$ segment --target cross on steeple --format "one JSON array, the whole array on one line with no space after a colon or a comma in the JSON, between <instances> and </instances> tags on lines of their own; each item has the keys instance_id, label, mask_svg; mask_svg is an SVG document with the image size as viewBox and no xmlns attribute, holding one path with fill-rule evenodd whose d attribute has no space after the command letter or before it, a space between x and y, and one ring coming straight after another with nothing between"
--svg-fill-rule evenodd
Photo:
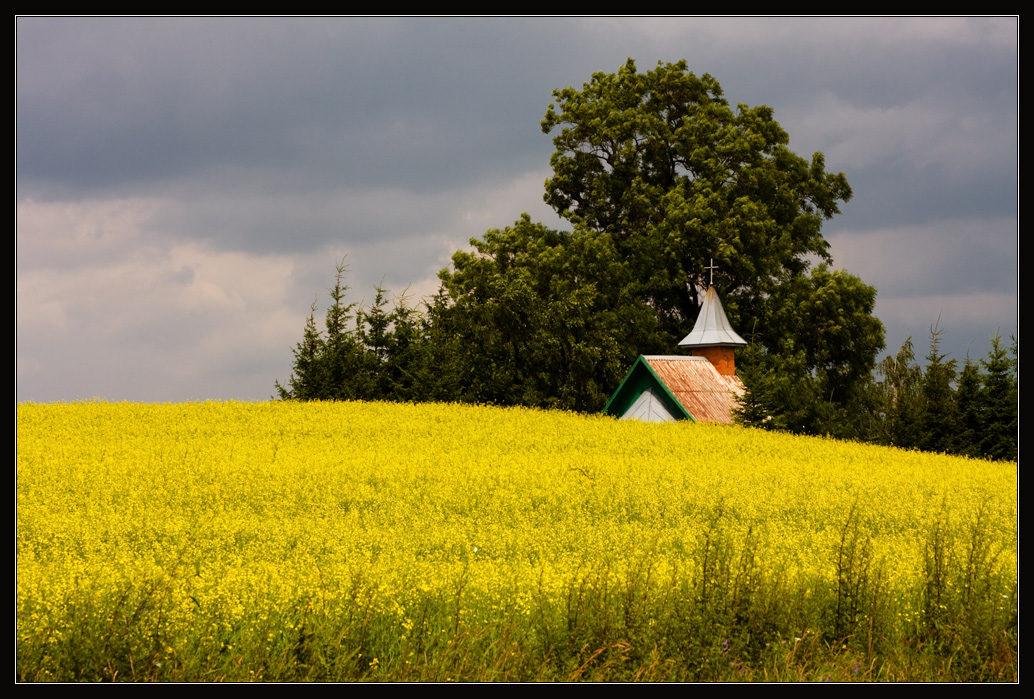
<instances>
[{"instance_id":1,"label":"cross on steeple","mask_svg":"<svg viewBox=\"0 0 1034 699\"><path fill-rule=\"evenodd\" d=\"M694 356L703 356L710 360L720 374L732 377L735 373L733 349L748 344L732 329L713 285L713 272L716 267L711 258L709 265L704 268L711 272L710 283L692 331L679 343L680 347L689 348Z\"/></svg>"}]
</instances>

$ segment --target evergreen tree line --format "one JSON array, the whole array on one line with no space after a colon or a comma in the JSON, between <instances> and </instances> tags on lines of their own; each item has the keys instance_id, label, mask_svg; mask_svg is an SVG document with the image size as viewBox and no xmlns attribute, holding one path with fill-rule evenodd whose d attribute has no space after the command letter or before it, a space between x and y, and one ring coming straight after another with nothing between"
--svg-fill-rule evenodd
<instances>
[{"instance_id":1,"label":"evergreen tree line","mask_svg":"<svg viewBox=\"0 0 1034 699\"><path fill-rule=\"evenodd\" d=\"M404 296L389 308L385 290L378 285L372 306L363 308L345 298L349 288L343 281L347 268L343 260L337 266L334 286L329 290L331 302L326 313L323 331L318 327L316 319L317 302L313 303L304 329L303 338L295 347L293 372L286 385L274 384L280 400L388 400L393 401L458 400L453 393L441 394L434 389L436 371L432 359L424 355L433 344L434 331L431 312L423 313L408 305Z\"/></svg>"},{"instance_id":2,"label":"evergreen tree line","mask_svg":"<svg viewBox=\"0 0 1034 699\"><path fill-rule=\"evenodd\" d=\"M373 304L365 309L347 301L344 262L338 264L322 331L317 325L314 302L301 340L294 350L294 368L286 386L275 384L279 399L330 400L445 401L600 411L638 353L635 342L650 342L650 333L614 333L614 327L636 328L634 312L617 313L602 298L583 298L583 303L542 303L529 279L524 305L515 294L507 295L510 303L461 304L469 277L485 278L484 268L442 271L443 283L437 295L418 310L401 297L389 306L388 291L376 286ZM933 328L925 368L918 364L911 338L870 373L836 387L807 361L804 349L771 354L755 341L737 352L737 370L747 388L735 421L754 427L990 459L1017 459L1018 414L1018 345L1015 337L1009 347L997 333L984 360L962 362L946 357L940 349L941 330ZM539 270L553 287L563 280L557 270ZM467 261L496 262L495 258L472 255ZM613 326L606 326L601 308L613 315ZM838 389L849 393L848 400L835 400ZM489 231L488 240L505 232ZM647 314L637 318L650 327Z\"/></svg>"},{"instance_id":3,"label":"evergreen tree line","mask_svg":"<svg viewBox=\"0 0 1034 699\"><path fill-rule=\"evenodd\" d=\"M939 330L931 330L930 347L924 371L914 363L912 344L907 340L895 357L887 357L879 366L881 381L871 383L869 403L865 406L872 433L867 436L880 443L932 451L993 459L1017 460L1018 402L1018 344L1014 336L1009 349L997 333L992 338L987 357L978 362L949 359L939 350Z\"/></svg>"},{"instance_id":4,"label":"evergreen tree line","mask_svg":"<svg viewBox=\"0 0 1034 699\"><path fill-rule=\"evenodd\" d=\"M941 330L932 327L925 369L917 363L912 341L909 337L895 355L886 357L871 374L857 384L846 404L829 400L819 392L821 384L811 377L796 355L770 357L752 343L742 350L739 374L747 388L735 421L749 426L807 434L821 434L891 446L998 460L1017 460L1018 400L1018 344L1015 337L1008 348L999 334L993 335L987 357L979 361L949 359L940 349Z\"/></svg>"}]
</instances>

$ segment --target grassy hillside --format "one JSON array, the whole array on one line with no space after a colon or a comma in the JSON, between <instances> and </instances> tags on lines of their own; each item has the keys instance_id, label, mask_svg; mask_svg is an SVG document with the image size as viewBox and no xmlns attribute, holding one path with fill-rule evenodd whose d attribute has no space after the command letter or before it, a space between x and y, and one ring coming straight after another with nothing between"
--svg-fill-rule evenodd
<instances>
[{"instance_id":1,"label":"grassy hillside","mask_svg":"<svg viewBox=\"0 0 1034 699\"><path fill-rule=\"evenodd\" d=\"M1016 672L1017 466L703 424L648 425L565 413L469 406L360 403L214 403L167 405L84 403L17 407L18 676L26 680L174 679L503 680L562 679L659 680L810 679L1013 680Z\"/></svg>"}]
</instances>

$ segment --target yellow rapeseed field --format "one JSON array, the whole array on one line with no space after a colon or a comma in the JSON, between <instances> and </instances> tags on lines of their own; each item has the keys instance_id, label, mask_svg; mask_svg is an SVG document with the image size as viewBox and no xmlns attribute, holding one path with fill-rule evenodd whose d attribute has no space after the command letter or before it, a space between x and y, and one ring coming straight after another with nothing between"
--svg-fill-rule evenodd
<instances>
[{"instance_id":1,"label":"yellow rapeseed field","mask_svg":"<svg viewBox=\"0 0 1034 699\"><path fill-rule=\"evenodd\" d=\"M541 667L557 665L559 678L588 678L589 661L617 654L626 660L652 624L668 624L663 637L649 638L655 653L680 646L672 625L693 623L680 609L719 614L728 629L752 628L743 645L784 642L808 633L873 656L874 628L913 647L932 642L945 623L980 615L980 633L1014 625L1017 542L1017 466L692 422L658 425L557 412L438 404L234 402L156 405L94 402L17 406L17 626L20 676L24 679L232 679L291 675L285 663L308 669L296 677L430 679L402 672L417 659L406 636L422 633L425 663L431 638L452 638L493 624L528 630L520 643L546 646ZM574 648L570 665L554 659L562 644L549 635L571 627L571 608L590 592L623 610L618 630L599 631L599 647ZM305 642L316 621L359 615L370 621L347 653L351 670L316 670ZM622 675L614 664L596 678L693 678L699 675ZM109 656L107 669L74 658L78 648ZM642 632L627 610L638 589L643 591ZM286 638L292 650L274 662L274 648ZM729 667L757 673L746 656ZM466 678L526 678L516 672ZM644 652L639 671L659 665ZM729 633L715 652L728 653ZM973 667L987 666L993 647ZM396 674L378 675L391 662ZM350 645L343 630L337 647Z\"/></svg>"}]
</instances>

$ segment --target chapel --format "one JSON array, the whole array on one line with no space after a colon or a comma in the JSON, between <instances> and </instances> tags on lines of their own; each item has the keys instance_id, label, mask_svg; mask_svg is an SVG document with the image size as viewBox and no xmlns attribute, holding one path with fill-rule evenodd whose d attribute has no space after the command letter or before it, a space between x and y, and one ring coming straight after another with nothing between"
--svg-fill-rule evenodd
<instances>
[{"instance_id":1,"label":"chapel","mask_svg":"<svg viewBox=\"0 0 1034 699\"><path fill-rule=\"evenodd\" d=\"M604 409L604 413L615 415L622 419L635 419L653 422L667 422L685 419L721 423L732 423L731 413L745 389L735 372L734 350L748 343L732 329L712 283L707 290L703 304L692 331L678 345L690 349L691 355L640 355L624 378Z\"/></svg>"}]
</instances>

